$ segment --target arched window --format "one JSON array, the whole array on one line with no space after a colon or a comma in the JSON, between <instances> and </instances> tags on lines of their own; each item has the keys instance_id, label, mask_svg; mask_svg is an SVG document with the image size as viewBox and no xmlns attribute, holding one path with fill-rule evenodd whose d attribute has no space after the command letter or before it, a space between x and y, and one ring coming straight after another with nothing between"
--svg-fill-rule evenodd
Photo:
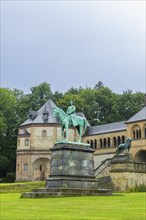
<instances>
[{"instance_id":1,"label":"arched window","mask_svg":"<svg viewBox=\"0 0 146 220\"><path fill-rule=\"evenodd\" d=\"M88 139L87 141L88 145L90 143Z\"/></svg>"},{"instance_id":2,"label":"arched window","mask_svg":"<svg viewBox=\"0 0 146 220\"><path fill-rule=\"evenodd\" d=\"M47 132L48 131L44 130L42 132L42 137L45 138L47 137Z\"/></svg>"},{"instance_id":3,"label":"arched window","mask_svg":"<svg viewBox=\"0 0 146 220\"><path fill-rule=\"evenodd\" d=\"M136 130L136 139L139 139L139 132L140 131Z\"/></svg>"},{"instance_id":4,"label":"arched window","mask_svg":"<svg viewBox=\"0 0 146 220\"><path fill-rule=\"evenodd\" d=\"M94 143L94 147L96 150L97 146L97 140L95 138Z\"/></svg>"},{"instance_id":5,"label":"arched window","mask_svg":"<svg viewBox=\"0 0 146 220\"><path fill-rule=\"evenodd\" d=\"M104 143L104 147L106 147L106 139L105 137L103 141Z\"/></svg>"},{"instance_id":6,"label":"arched window","mask_svg":"<svg viewBox=\"0 0 146 220\"><path fill-rule=\"evenodd\" d=\"M90 141L91 148L93 148L93 140Z\"/></svg>"},{"instance_id":7,"label":"arched window","mask_svg":"<svg viewBox=\"0 0 146 220\"><path fill-rule=\"evenodd\" d=\"M139 139L141 138L141 130L139 125L135 125L132 130L133 134L133 139L136 139L134 140Z\"/></svg>"},{"instance_id":8,"label":"arched window","mask_svg":"<svg viewBox=\"0 0 146 220\"><path fill-rule=\"evenodd\" d=\"M28 171L28 164L26 162L24 165L24 171Z\"/></svg>"},{"instance_id":9,"label":"arched window","mask_svg":"<svg viewBox=\"0 0 146 220\"><path fill-rule=\"evenodd\" d=\"M103 146L103 143L101 138L100 140L100 148L104 147Z\"/></svg>"},{"instance_id":10,"label":"arched window","mask_svg":"<svg viewBox=\"0 0 146 220\"><path fill-rule=\"evenodd\" d=\"M25 139L25 146L29 146L29 139Z\"/></svg>"},{"instance_id":11,"label":"arched window","mask_svg":"<svg viewBox=\"0 0 146 220\"><path fill-rule=\"evenodd\" d=\"M108 147L110 147L110 138L108 138Z\"/></svg>"},{"instance_id":12,"label":"arched window","mask_svg":"<svg viewBox=\"0 0 146 220\"><path fill-rule=\"evenodd\" d=\"M40 165L40 171L42 171L42 165Z\"/></svg>"},{"instance_id":13,"label":"arched window","mask_svg":"<svg viewBox=\"0 0 146 220\"><path fill-rule=\"evenodd\" d=\"M19 171L19 164L17 164L17 171Z\"/></svg>"},{"instance_id":14,"label":"arched window","mask_svg":"<svg viewBox=\"0 0 146 220\"><path fill-rule=\"evenodd\" d=\"M113 138L114 147L118 146L117 145L116 137Z\"/></svg>"},{"instance_id":15,"label":"arched window","mask_svg":"<svg viewBox=\"0 0 146 220\"><path fill-rule=\"evenodd\" d=\"M122 139L122 143L126 142L125 141L125 136L123 134Z\"/></svg>"},{"instance_id":16,"label":"arched window","mask_svg":"<svg viewBox=\"0 0 146 220\"><path fill-rule=\"evenodd\" d=\"M146 127L144 130L144 138L146 138Z\"/></svg>"},{"instance_id":17,"label":"arched window","mask_svg":"<svg viewBox=\"0 0 146 220\"><path fill-rule=\"evenodd\" d=\"M121 142L121 139L119 135L118 138L118 146Z\"/></svg>"}]
</instances>

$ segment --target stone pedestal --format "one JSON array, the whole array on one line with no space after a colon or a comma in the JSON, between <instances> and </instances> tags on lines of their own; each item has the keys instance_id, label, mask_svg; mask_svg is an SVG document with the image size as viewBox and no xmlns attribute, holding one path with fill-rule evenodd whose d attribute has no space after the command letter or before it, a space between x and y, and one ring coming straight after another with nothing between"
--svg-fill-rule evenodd
<instances>
[{"instance_id":1,"label":"stone pedestal","mask_svg":"<svg viewBox=\"0 0 146 220\"><path fill-rule=\"evenodd\" d=\"M127 153L126 154L122 154L116 155L114 156L111 162L111 172L123 172L134 171L134 165L131 154Z\"/></svg>"},{"instance_id":2,"label":"stone pedestal","mask_svg":"<svg viewBox=\"0 0 146 220\"><path fill-rule=\"evenodd\" d=\"M58 143L51 149L52 155L51 154L50 174L46 181L46 188L42 189L35 189L29 193L23 193L21 197L30 198L30 197L37 198L55 196L62 196L93 195L111 195L111 190L103 189L98 189L98 182L95 177L94 170L94 163L93 156L94 150L88 145L73 143Z\"/></svg>"},{"instance_id":3,"label":"stone pedestal","mask_svg":"<svg viewBox=\"0 0 146 220\"><path fill-rule=\"evenodd\" d=\"M111 162L111 166L110 177L112 181L114 188L115 191L122 191L120 192L128 191L135 188L135 187L139 187L141 185L146 185L145 179L146 177L146 164L144 163L138 163L132 160L132 158L131 154L120 154L114 156Z\"/></svg>"},{"instance_id":4,"label":"stone pedestal","mask_svg":"<svg viewBox=\"0 0 146 220\"><path fill-rule=\"evenodd\" d=\"M94 173L94 169L93 154L94 150L89 147L90 146L67 144L68 143L64 144L57 144L52 148L51 165L50 175L48 179L46 181L46 188L55 187L60 187L69 188L67 187L76 188L84 188L97 189L98 187L98 182L95 178Z\"/></svg>"}]
</instances>

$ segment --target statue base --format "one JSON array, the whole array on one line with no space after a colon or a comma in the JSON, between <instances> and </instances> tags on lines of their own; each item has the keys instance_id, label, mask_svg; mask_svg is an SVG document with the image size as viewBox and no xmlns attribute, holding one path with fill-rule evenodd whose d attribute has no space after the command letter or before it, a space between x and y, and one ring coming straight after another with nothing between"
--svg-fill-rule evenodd
<instances>
[{"instance_id":1,"label":"statue base","mask_svg":"<svg viewBox=\"0 0 146 220\"><path fill-rule=\"evenodd\" d=\"M56 143L52 149L51 148L52 153L51 158L51 163L50 168L51 166L50 174L46 182L46 188L42 189L35 189L29 193L23 193L21 197L30 198L30 197L37 198L55 196L67 196L90 195L111 195L111 190L105 189L98 189L98 181L95 177L94 170L94 165L93 156L94 150L86 145L75 144L64 142L66 143Z\"/></svg>"},{"instance_id":2,"label":"statue base","mask_svg":"<svg viewBox=\"0 0 146 220\"><path fill-rule=\"evenodd\" d=\"M134 170L134 165L132 157L133 156L129 153L123 153L116 155L112 158L111 165L111 172L123 172L128 171L126 172Z\"/></svg>"},{"instance_id":3,"label":"statue base","mask_svg":"<svg viewBox=\"0 0 146 220\"><path fill-rule=\"evenodd\" d=\"M132 154L128 153L119 153L121 154L114 155L114 157L112 159L112 163L123 162L129 162L133 161L132 156Z\"/></svg>"}]
</instances>

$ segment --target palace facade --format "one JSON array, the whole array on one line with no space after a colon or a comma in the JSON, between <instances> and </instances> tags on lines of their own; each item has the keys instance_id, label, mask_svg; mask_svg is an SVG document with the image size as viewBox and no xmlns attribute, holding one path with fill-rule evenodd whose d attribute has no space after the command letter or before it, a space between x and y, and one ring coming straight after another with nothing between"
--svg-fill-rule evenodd
<instances>
[{"instance_id":1,"label":"palace facade","mask_svg":"<svg viewBox=\"0 0 146 220\"><path fill-rule=\"evenodd\" d=\"M17 146L16 173L16 181L30 181L43 180L47 178L49 174L50 170L50 161L51 155L50 150L53 146L55 142L61 138L61 128L53 114L52 108L56 106L52 100L48 100L38 111L32 111L30 112L27 120L22 124L20 126L18 130ZM120 143L124 143L127 137L133 138L130 151L134 160L137 162L146 162L146 107L145 107L142 109L127 121L115 122L113 123L95 126L88 126L87 130L83 136L83 143L89 143L94 150L94 165L95 169L100 166L101 163L107 159L113 157L117 148ZM78 135L75 128L71 128L69 131L69 141L77 141ZM82 113L77 114L83 117L85 116Z\"/></svg>"}]
</instances>

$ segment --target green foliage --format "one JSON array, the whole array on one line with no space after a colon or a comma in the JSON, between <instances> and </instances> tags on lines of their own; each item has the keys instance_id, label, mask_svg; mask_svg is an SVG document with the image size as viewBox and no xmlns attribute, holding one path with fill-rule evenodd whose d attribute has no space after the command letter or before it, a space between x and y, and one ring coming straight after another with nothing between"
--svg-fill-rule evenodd
<instances>
[{"instance_id":1,"label":"green foliage","mask_svg":"<svg viewBox=\"0 0 146 220\"><path fill-rule=\"evenodd\" d=\"M54 103L58 103L56 102L58 101L62 98L63 94L58 92L59 91L55 91L54 95L53 93L52 96L52 101L53 99Z\"/></svg>"},{"instance_id":2,"label":"green foliage","mask_svg":"<svg viewBox=\"0 0 146 220\"><path fill-rule=\"evenodd\" d=\"M95 84L94 89L99 89L104 87L104 85L102 81L99 81Z\"/></svg>"},{"instance_id":3,"label":"green foliage","mask_svg":"<svg viewBox=\"0 0 146 220\"><path fill-rule=\"evenodd\" d=\"M16 100L11 90L3 88L1 88L0 91L0 141L0 167L1 172L0 173L0 177L2 177L6 176L6 173L15 171L15 159L16 143L17 131L18 125L16 122L17 113L16 112Z\"/></svg>"},{"instance_id":4,"label":"green foliage","mask_svg":"<svg viewBox=\"0 0 146 220\"><path fill-rule=\"evenodd\" d=\"M48 220L46 219L55 220L144 220L146 216L145 209L145 193L128 193L111 196L89 196L58 198L33 199L20 199L20 194L16 193L1 194L1 220L14 220L12 219L19 220L27 219L34 220Z\"/></svg>"},{"instance_id":5,"label":"green foliage","mask_svg":"<svg viewBox=\"0 0 146 220\"><path fill-rule=\"evenodd\" d=\"M29 96L29 109L32 109L37 111L45 102L47 102L50 97L51 99L52 93L50 88L50 84L49 84L45 82L43 83L39 84L41 85L35 86L30 88L32 93Z\"/></svg>"},{"instance_id":6,"label":"green foliage","mask_svg":"<svg viewBox=\"0 0 146 220\"><path fill-rule=\"evenodd\" d=\"M7 172L6 178L5 176L2 180L2 182L12 183L15 182L15 172Z\"/></svg>"},{"instance_id":7,"label":"green foliage","mask_svg":"<svg viewBox=\"0 0 146 220\"><path fill-rule=\"evenodd\" d=\"M140 186L137 186L129 191L133 192L146 192L146 185L142 184L138 185Z\"/></svg>"},{"instance_id":8,"label":"green foliage","mask_svg":"<svg viewBox=\"0 0 146 220\"><path fill-rule=\"evenodd\" d=\"M117 104L118 108L118 112L120 120L127 120L135 114L141 109L144 107L144 94L140 92L132 93L132 91L130 90L126 90L128 91L123 92L123 94L119 96Z\"/></svg>"}]
</instances>

